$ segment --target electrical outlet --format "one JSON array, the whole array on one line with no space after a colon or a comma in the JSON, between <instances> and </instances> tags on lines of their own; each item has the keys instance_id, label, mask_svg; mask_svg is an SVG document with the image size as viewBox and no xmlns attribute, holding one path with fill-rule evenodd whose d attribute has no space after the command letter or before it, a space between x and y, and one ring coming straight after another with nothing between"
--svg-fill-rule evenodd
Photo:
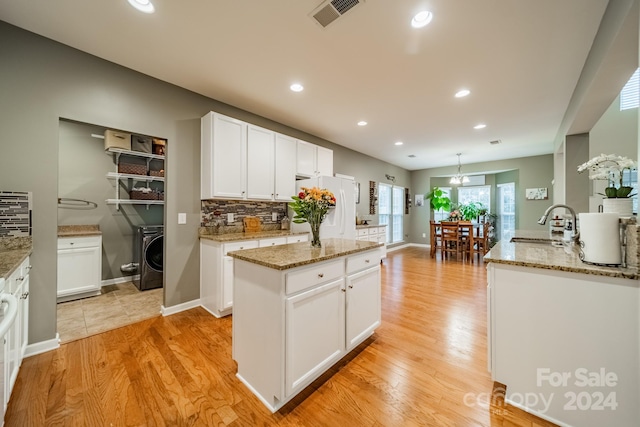
<instances>
[{"instance_id":1,"label":"electrical outlet","mask_svg":"<svg viewBox=\"0 0 640 427\"><path fill-rule=\"evenodd\" d=\"M186 217L186 213L178 213L178 224L186 224L187 220Z\"/></svg>"},{"instance_id":2,"label":"electrical outlet","mask_svg":"<svg viewBox=\"0 0 640 427\"><path fill-rule=\"evenodd\" d=\"M227 223L229 224L234 222L234 213L228 213L227 216Z\"/></svg>"},{"instance_id":3,"label":"electrical outlet","mask_svg":"<svg viewBox=\"0 0 640 427\"><path fill-rule=\"evenodd\" d=\"M425 238L426 238L426 233L422 233L422 237Z\"/></svg>"}]
</instances>

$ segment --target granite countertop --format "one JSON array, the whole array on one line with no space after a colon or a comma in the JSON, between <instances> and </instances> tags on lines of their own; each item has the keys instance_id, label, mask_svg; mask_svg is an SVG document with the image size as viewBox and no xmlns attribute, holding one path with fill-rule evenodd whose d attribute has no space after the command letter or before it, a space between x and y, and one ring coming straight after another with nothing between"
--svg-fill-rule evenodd
<instances>
[{"instance_id":1,"label":"granite countertop","mask_svg":"<svg viewBox=\"0 0 640 427\"><path fill-rule=\"evenodd\" d=\"M102 235L98 225L59 225L57 233L58 237L75 237L94 236L98 236Z\"/></svg>"},{"instance_id":2,"label":"granite countertop","mask_svg":"<svg viewBox=\"0 0 640 427\"><path fill-rule=\"evenodd\" d=\"M282 237L286 236L308 234L307 232L293 232L290 230L267 230L267 231L240 233L212 234L200 233L199 238L209 240L220 242L230 242L248 240L253 240L274 237Z\"/></svg>"},{"instance_id":3,"label":"granite countertop","mask_svg":"<svg viewBox=\"0 0 640 427\"><path fill-rule=\"evenodd\" d=\"M534 242L521 242L499 241L484 257L485 262L490 262L520 266L604 276L639 280L640 276L637 268L610 267L587 264L581 261L578 254L578 249L574 244L570 247L552 246L551 240L561 240L561 235L550 236L549 231L538 231L518 230L515 234L515 238L525 238L540 241L540 243Z\"/></svg>"},{"instance_id":4,"label":"granite countertop","mask_svg":"<svg viewBox=\"0 0 640 427\"><path fill-rule=\"evenodd\" d=\"M305 242L251 249L229 252L228 255L237 259L257 264L277 270L284 270L332 259L347 255L370 250L382 246L382 244L375 242L331 238L322 240L322 248L312 248L309 242Z\"/></svg>"},{"instance_id":5,"label":"granite countertop","mask_svg":"<svg viewBox=\"0 0 640 427\"><path fill-rule=\"evenodd\" d=\"M32 252L32 242L31 237L5 237L0 239L0 278L7 279Z\"/></svg>"},{"instance_id":6,"label":"granite countertop","mask_svg":"<svg viewBox=\"0 0 640 427\"><path fill-rule=\"evenodd\" d=\"M359 224L361 225L356 225L356 229L362 229L378 227L386 227L386 224L381 224L383 225L377 224L369 224L365 225Z\"/></svg>"}]
</instances>

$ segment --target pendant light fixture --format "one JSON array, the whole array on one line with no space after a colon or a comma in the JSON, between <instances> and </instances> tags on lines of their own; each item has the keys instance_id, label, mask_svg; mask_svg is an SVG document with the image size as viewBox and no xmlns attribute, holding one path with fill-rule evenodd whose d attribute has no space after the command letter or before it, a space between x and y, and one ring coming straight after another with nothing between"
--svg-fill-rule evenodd
<instances>
[{"instance_id":1,"label":"pendant light fixture","mask_svg":"<svg viewBox=\"0 0 640 427\"><path fill-rule=\"evenodd\" d=\"M461 153L457 153L458 159L458 165L457 174L452 177L450 181L450 184L457 185L470 182L468 176L464 175L461 174L461 164L460 159Z\"/></svg>"}]
</instances>

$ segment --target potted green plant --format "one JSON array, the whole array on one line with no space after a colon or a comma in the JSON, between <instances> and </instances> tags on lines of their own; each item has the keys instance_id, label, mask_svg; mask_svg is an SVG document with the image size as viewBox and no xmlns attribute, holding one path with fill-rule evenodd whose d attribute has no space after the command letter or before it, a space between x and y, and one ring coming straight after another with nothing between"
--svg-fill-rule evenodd
<instances>
[{"instance_id":1,"label":"potted green plant","mask_svg":"<svg viewBox=\"0 0 640 427\"><path fill-rule=\"evenodd\" d=\"M451 201L450 199L443 190L436 186L437 187L433 187L431 191L424 196L430 200L430 207L436 212L437 212L443 209L446 210L450 210L451 206Z\"/></svg>"},{"instance_id":2,"label":"potted green plant","mask_svg":"<svg viewBox=\"0 0 640 427\"><path fill-rule=\"evenodd\" d=\"M477 218L483 206L480 202L471 202L464 204L460 205L458 209L461 211L462 216L465 221L471 221Z\"/></svg>"}]
</instances>

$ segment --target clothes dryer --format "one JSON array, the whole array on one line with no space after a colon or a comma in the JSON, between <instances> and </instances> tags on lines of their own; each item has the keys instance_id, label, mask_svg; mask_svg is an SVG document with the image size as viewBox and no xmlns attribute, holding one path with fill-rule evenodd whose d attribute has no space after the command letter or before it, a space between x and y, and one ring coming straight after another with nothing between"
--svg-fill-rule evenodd
<instances>
[{"instance_id":1,"label":"clothes dryer","mask_svg":"<svg viewBox=\"0 0 640 427\"><path fill-rule=\"evenodd\" d=\"M139 279L133 281L139 290L145 290L159 288L163 286L163 256L164 244L163 233L164 227L160 225L144 226L138 228L136 238L137 247L136 251L139 274Z\"/></svg>"}]
</instances>

